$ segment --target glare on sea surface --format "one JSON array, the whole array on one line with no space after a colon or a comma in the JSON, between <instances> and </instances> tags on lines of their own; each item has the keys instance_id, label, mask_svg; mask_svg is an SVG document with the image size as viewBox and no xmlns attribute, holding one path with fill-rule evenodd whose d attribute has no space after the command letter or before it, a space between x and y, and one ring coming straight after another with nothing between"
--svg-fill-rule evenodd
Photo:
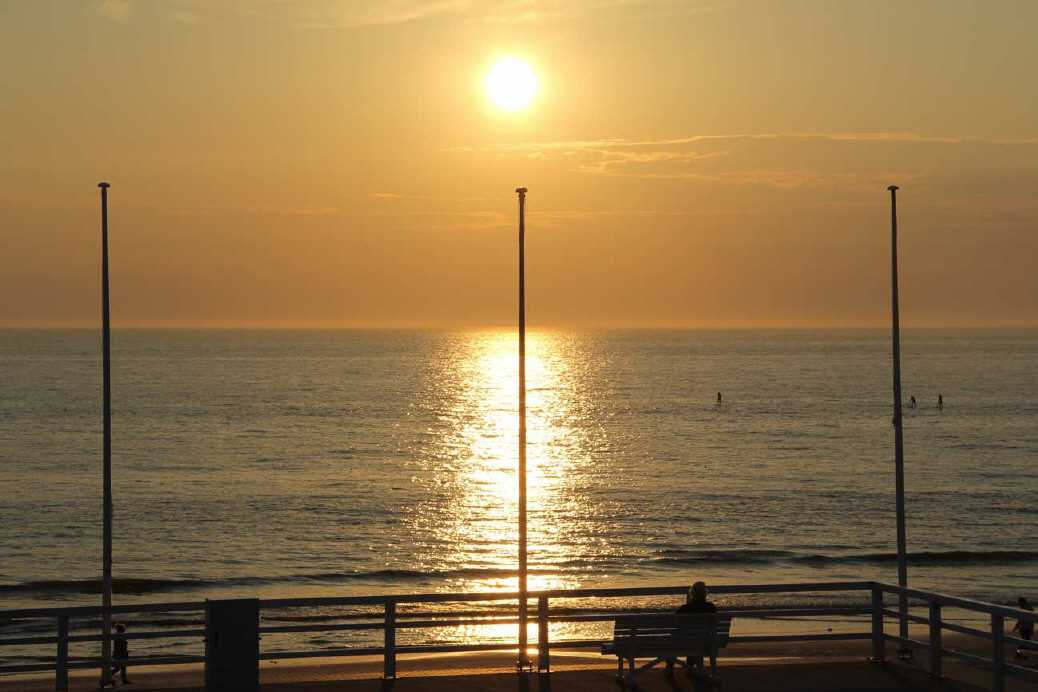
<instances>
[{"instance_id":1,"label":"glare on sea surface","mask_svg":"<svg viewBox=\"0 0 1038 692\"><path fill-rule=\"evenodd\" d=\"M447 541L470 574L452 585L454 590L490 592L517 590L518 454L518 359L516 335L512 332L484 332L467 335L444 369L444 384L457 393L447 415L452 432L443 443L451 458L450 501L437 514L437 533ZM563 337L548 332L529 335L526 360L528 449L527 482L529 517L529 589L536 590L579 586L578 581L557 566L577 556L564 536L570 523L562 517L585 514L586 498L569 487L570 479L588 464L582 432L574 428L580 418L580 394L573 382L572 356ZM454 633L464 641L513 640L516 635L516 624L469 625ZM537 635L533 622L528 633L533 641ZM486 607L514 607L513 603Z\"/></svg>"},{"instance_id":2,"label":"glare on sea surface","mask_svg":"<svg viewBox=\"0 0 1038 692\"><path fill-rule=\"evenodd\" d=\"M498 108L510 112L522 111L531 104L538 90L539 82L537 75L528 63L517 58L504 58L495 63L486 75L485 84L488 97Z\"/></svg>"},{"instance_id":3,"label":"glare on sea surface","mask_svg":"<svg viewBox=\"0 0 1038 692\"><path fill-rule=\"evenodd\" d=\"M420 534L435 536L440 545L451 545L450 552L431 568L463 571L449 586L456 591L514 591L517 587L518 485L518 357L515 332L467 333L443 357L437 387L450 395L438 408L443 432L435 437L430 457L437 496L415 509L413 527ZM586 428L581 424L588 406L573 369L575 361L566 337L550 333L531 334L527 343L527 426L528 430L529 588L534 590L578 585L561 565L578 557L573 550L578 530L582 552L603 549L586 536L587 524L573 518L589 516L588 498L572 485L586 476L591 465Z\"/></svg>"}]
</instances>

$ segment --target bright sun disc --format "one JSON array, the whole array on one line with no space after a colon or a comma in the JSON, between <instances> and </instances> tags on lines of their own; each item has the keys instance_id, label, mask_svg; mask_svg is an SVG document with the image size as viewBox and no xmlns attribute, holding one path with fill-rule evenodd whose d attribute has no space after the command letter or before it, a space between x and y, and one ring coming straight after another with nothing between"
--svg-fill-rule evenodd
<instances>
[{"instance_id":1,"label":"bright sun disc","mask_svg":"<svg viewBox=\"0 0 1038 692\"><path fill-rule=\"evenodd\" d=\"M499 61L491 68L486 77L486 87L489 98L495 105L504 110L512 112L524 109L531 103L538 88L537 76L529 65L521 60L513 58L508 58Z\"/></svg>"}]
</instances>

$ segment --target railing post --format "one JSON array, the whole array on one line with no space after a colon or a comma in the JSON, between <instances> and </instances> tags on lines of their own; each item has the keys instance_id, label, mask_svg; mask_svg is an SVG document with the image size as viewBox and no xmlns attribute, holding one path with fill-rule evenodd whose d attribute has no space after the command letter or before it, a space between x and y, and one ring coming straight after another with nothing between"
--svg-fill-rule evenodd
<instances>
[{"instance_id":1,"label":"railing post","mask_svg":"<svg viewBox=\"0 0 1038 692\"><path fill-rule=\"evenodd\" d=\"M884 612L883 611L884 602L882 589L877 586L872 586L872 660L875 662L881 662L885 660Z\"/></svg>"},{"instance_id":2,"label":"railing post","mask_svg":"<svg viewBox=\"0 0 1038 692\"><path fill-rule=\"evenodd\" d=\"M930 660L930 673L932 677L939 678L943 676L942 665L942 637L941 604L931 602L929 608L929 638Z\"/></svg>"},{"instance_id":3,"label":"railing post","mask_svg":"<svg viewBox=\"0 0 1038 692\"><path fill-rule=\"evenodd\" d=\"M385 604L384 649L384 673L383 677L386 679L395 679L396 675L396 646L395 641L396 603L392 600L387 600Z\"/></svg>"},{"instance_id":4,"label":"railing post","mask_svg":"<svg viewBox=\"0 0 1038 692\"><path fill-rule=\"evenodd\" d=\"M549 622L548 618L549 610L548 596L540 596L538 599L538 672L550 672L549 637Z\"/></svg>"},{"instance_id":5,"label":"railing post","mask_svg":"<svg viewBox=\"0 0 1038 692\"><path fill-rule=\"evenodd\" d=\"M68 652L69 618L67 615L60 615L57 619L57 643L55 677L55 690L58 692L67 692L69 683L68 676Z\"/></svg>"},{"instance_id":6,"label":"railing post","mask_svg":"<svg viewBox=\"0 0 1038 692\"><path fill-rule=\"evenodd\" d=\"M1005 688L1005 663L1004 640L1004 616L1000 614L991 614L991 621L992 645L992 692L1004 692Z\"/></svg>"}]
</instances>

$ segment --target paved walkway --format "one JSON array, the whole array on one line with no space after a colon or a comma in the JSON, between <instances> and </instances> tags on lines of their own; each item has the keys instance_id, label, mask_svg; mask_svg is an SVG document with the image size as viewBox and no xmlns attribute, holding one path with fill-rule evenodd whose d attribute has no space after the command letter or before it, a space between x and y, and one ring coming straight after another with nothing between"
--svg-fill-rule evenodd
<instances>
[{"instance_id":1,"label":"paved walkway","mask_svg":"<svg viewBox=\"0 0 1038 692\"><path fill-rule=\"evenodd\" d=\"M862 662L814 661L814 662L746 664L723 666L721 679L723 692L883 692L896 690L977 692L985 688L960 682L932 680L925 672L893 663L877 664ZM264 692L571 692L619 692L614 669L600 668L560 670L548 675L535 674L519 676L514 673L488 673L444 674L428 676L410 675L389 683L375 678L344 680L297 681L262 685ZM639 689L645 692L707 691L707 687L690 679L680 672L669 680L661 670L655 669L639 675ZM133 685L119 688L133 691L158 689L197 692L200 687L169 687L171 680L141 674ZM14 681L0 682L0 689L33 691L53 689L53 681L39 680L16 687L9 687ZM76 679L72 689L96 689L96 680ZM1009 691L1032 689L1010 683Z\"/></svg>"}]
</instances>

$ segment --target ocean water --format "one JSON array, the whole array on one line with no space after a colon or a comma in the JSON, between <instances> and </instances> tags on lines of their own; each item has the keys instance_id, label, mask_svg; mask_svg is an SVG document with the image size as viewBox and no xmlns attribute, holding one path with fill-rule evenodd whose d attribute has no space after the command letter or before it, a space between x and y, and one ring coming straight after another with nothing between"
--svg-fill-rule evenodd
<instances>
[{"instance_id":1,"label":"ocean water","mask_svg":"<svg viewBox=\"0 0 1038 692\"><path fill-rule=\"evenodd\" d=\"M236 596L344 595L514 588L516 551L516 338L510 331L344 331L116 330L113 336L114 571L117 603ZM530 588L707 583L750 583L874 578L896 582L892 408L888 334L881 330L799 331L627 331L535 331L528 344ZM904 397L917 396L918 408L904 411L910 583L921 588L1004 602L1038 587L1038 331L907 330L903 338ZM0 331L0 608L99 603L101 491L99 334L93 331Z\"/></svg>"}]
</instances>

